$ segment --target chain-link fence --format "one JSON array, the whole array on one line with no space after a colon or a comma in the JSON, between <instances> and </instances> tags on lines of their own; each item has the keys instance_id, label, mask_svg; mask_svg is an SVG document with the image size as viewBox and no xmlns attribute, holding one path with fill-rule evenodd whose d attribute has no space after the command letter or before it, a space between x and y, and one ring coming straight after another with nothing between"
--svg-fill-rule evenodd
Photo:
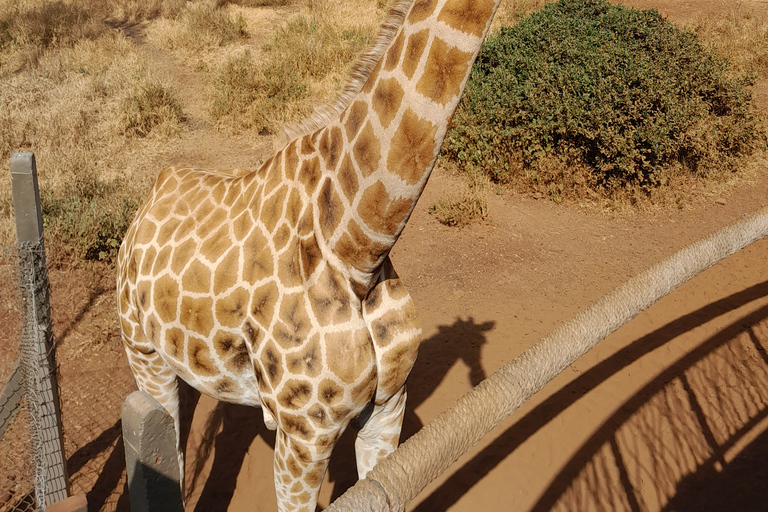
<instances>
[{"instance_id":1,"label":"chain-link fence","mask_svg":"<svg viewBox=\"0 0 768 512\"><path fill-rule=\"evenodd\" d=\"M16 404L17 393L23 386L23 376L18 366L22 335L23 305L19 284L20 283L18 249L14 247L1 247L0 252L0 345L0 391L0 430L3 434L0 442L0 512L21 512L34 511L36 507L34 499L35 475L29 431L29 415L25 399Z\"/></svg>"}]
</instances>

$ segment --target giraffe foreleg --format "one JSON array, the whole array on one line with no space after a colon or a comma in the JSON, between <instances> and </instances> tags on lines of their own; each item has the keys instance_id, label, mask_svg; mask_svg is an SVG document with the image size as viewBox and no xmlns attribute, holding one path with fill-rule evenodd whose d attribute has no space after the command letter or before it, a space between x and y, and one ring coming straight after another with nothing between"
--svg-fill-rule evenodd
<instances>
[{"instance_id":1,"label":"giraffe foreleg","mask_svg":"<svg viewBox=\"0 0 768 512\"><path fill-rule=\"evenodd\" d=\"M360 479L364 479L370 470L382 459L395 450L398 445L405 410L406 398L406 389L404 385L395 395L385 402L379 405L374 405L371 414L357 434L355 445L355 450L358 474Z\"/></svg>"},{"instance_id":2,"label":"giraffe foreleg","mask_svg":"<svg viewBox=\"0 0 768 512\"><path fill-rule=\"evenodd\" d=\"M333 445L318 453L318 443L311 441L306 442L288 435L282 428L278 428L276 437L274 465L274 480L279 512L315 512L320 487L329 463L330 455Z\"/></svg>"}]
</instances>

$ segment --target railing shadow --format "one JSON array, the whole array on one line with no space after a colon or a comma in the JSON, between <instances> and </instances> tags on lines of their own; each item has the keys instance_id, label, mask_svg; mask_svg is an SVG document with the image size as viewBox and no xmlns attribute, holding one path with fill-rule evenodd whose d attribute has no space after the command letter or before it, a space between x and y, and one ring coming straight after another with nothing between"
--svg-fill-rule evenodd
<instances>
[{"instance_id":1,"label":"railing shadow","mask_svg":"<svg viewBox=\"0 0 768 512\"><path fill-rule=\"evenodd\" d=\"M688 501L677 507L663 510L685 510L692 497L682 491L690 486L698 471L707 474L707 464L723 464L723 453L748 431L748 427L763 418L768 401L768 358L752 329L768 317L768 307L764 307L732 324L677 361L626 402L581 448L556 477L532 510L538 512L553 510L647 510L655 508L648 503L647 489L650 481L654 482L658 505ZM530 411L457 471L417 506L416 510L424 512L446 510L510 454L568 407L636 360L681 335L721 315L768 295L768 280L701 308L676 320L637 340L583 373ZM702 384L714 385L726 365L736 375L749 375L760 380L760 396L742 396L739 412L732 409L736 397L724 394L721 387L717 387L714 396L708 395ZM752 353L761 356L749 358L750 364L761 363L751 372L737 365L738 358L726 356L732 345L731 341L740 338L751 339ZM732 431L727 438L720 439L708 424L723 420ZM668 451L659 456L659 441L667 434L672 435ZM687 459L680 461L672 452L680 452L694 438L699 444L688 446ZM688 465L684 468L659 468L665 456L676 461L671 464ZM699 370L702 365L706 368L708 358L715 358L721 369ZM684 424L678 425L675 421L681 410L687 411ZM650 428L662 422L668 430L659 432ZM745 415L745 411L751 411L747 419L736 425L736 419ZM678 483L682 485L680 494L674 494ZM679 396L688 396L686 403L680 403ZM709 418L708 414L717 414L720 420Z\"/></svg>"}]
</instances>

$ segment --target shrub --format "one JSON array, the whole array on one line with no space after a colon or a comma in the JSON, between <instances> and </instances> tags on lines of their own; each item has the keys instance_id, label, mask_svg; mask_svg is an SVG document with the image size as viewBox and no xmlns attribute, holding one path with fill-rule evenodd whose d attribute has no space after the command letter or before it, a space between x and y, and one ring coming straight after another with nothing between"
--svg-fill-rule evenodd
<instances>
[{"instance_id":1,"label":"shrub","mask_svg":"<svg viewBox=\"0 0 768 512\"><path fill-rule=\"evenodd\" d=\"M58 252L71 251L75 261L92 260L113 261L123 237L138 208L137 197L142 197L145 190L137 194L138 187L134 184L130 185L119 179L103 180L89 173L82 175L72 175L66 184L53 191L46 189L41 189L41 206L46 232L46 239L61 245Z\"/></svg>"},{"instance_id":2,"label":"shrub","mask_svg":"<svg viewBox=\"0 0 768 512\"><path fill-rule=\"evenodd\" d=\"M655 10L636 10L610 4L605 0L560 0L524 18L517 26L501 28L485 42L445 141L444 154L452 159L479 167L496 179L530 183L535 188L552 189L546 178L558 173L538 173L539 166L554 159L588 168L587 187L610 194L617 189L634 189L646 194L666 181L672 169L706 177L732 168L738 159L766 141L753 112L750 87L755 79L749 76L730 77L728 65L702 46L693 33L675 27Z\"/></svg>"}]
</instances>

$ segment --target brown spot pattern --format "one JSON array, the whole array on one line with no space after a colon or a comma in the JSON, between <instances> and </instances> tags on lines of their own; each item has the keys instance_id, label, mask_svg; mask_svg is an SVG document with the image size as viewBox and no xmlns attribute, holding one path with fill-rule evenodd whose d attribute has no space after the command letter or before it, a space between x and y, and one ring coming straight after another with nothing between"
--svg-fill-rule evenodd
<instances>
[{"instance_id":1,"label":"brown spot pattern","mask_svg":"<svg viewBox=\"0 0 768 512\"><path fill-rule=\"evenodd\" d=\"M347 199L351 204L359 188L356 172L351 159L348 154L345 154L337 175L337 179Z\"/></svg>"},{"instance_id":2,"label":"brown spot pattern","mask_svg":"<svg viewBox=\"0 0 768 512\"><path fill-rule=\"evenodd\" d=\"M205 337L209 335L213 327L213 300L210 298L193 298L184 296L181 301L181 308L180 321L186 328L199 334Z\"/></svg>"},{"instance_id":3,"label":"brown spot pattern","mask_svg":"<svg viewBox=\"0 0 768 512\"><path fill-rule=\"evenodd\" d=\"M248 291L242 288L237 288L229 295L221 299L217 299L216 304L216 318L221 325L227 327L239 327L242 323L248 310L249 296Z\"/></svg>"},{"instance_id":4,"label":"brown spot pattern","mask_svg":"<svg viewBox=\"0 0 768 512\"><path fill-rule=\"evenodd\" d=\"M317 199L319 216L319 223L324 237L327 239L331 238L339 223L344 213L344 207L337 193L330 177L327 177L324 181Z\"/></svg>"},{"instance_id":5,"label":"brown spot pattern","mask_svg":"<svg viewBox=\"0 0 768 512\"><path fill-rule=\"evenodd\" d=\"M290 436L295 436L306 441L310 440L314 434L314 430L307 420L307 419L301 416L287 413L288 412L280 411L280 423L283 430ZM291 443L291 447L296 451L297 447L297 443ZM308 453L302 457L300 457L309 459ZM300 447L297 449L301 450L304 447Z\"/></svg>"},{"instance_id":6,"label":"brown spot pattern","mask_svg":"<svg viewBox=\"0 0 768 512\"><path fill-rule=\"evenodd\" d=\"M219 222L220 227L216 230L214 234L210 237L202 244L200 249L202 254L211 262L216 262L231 245L231 241L229 231L229 224L221 225Z\"/></svg>"},{"instance_id":7,"label":"brown spot pattern","mask_svg":"<svg viewBox=\"0 0 768 512\"><path fill-rule=\"evenodd\" d=\"M266 238L258 230L254 230L243 244L243 279L248 283L253 284L260 279L273 273L274 264L273 257L269 249Z\"/></svg>"},{"instance_id":8,"label":"brown spot pattern","mask_svg":"<svg viewBox=\"0 0 768 512\"><path fill-rule=\"evenodd\" d=\"M300 240L302 274L306 280L315 272L315 270L322 260L322 253L315 237L313 236Z\"/></svg>"},{"instance_id":9,"label":"brown spot pattern","mask_svg":"<svg viewBox=\"0 0 768 512\"><path fill-rule=\"evenodd\" d=\"M340 127L334 126L327 130L326 130L321 139L320 146L320 153L324 156L327 169L334 169L338 163L343 146L343 137Z\"/></svg>"},{"instance_id":10,"label":"brown spot pattern","mask_svg":"<svg viewBox=\"0 0 768 512\"><path fill-rule=\"evenodd\" d=\"M425 172L435 158L437 125L433 125L430 121L419 118L416 113L409 109L404 114L400 125L393 138L387 162L388 168L397 174L407 183L411 185L415 184L422 180Z\"/></svg>"},{"instance_id":11,"label":"brown spot pattern","mask_svg":"<svg viewBox=\"0 0 768 512\"><path fill-rule=\"evenodd\" d=\"M429 37L429 31L425 29L410 36L407 43L405 55L402 67L404 73L409 80L412 79L420 61L427 44Z\"/></svg>"},{"instance_id":12,"label":"brown spot pattern","mask_svg":"<svg viewBox=\"0 0 768 512\"><path fill-rule=\"evenodd\" d=\"M438 16L438 21L442 21L455 29L481 38L494 8L494 4L493 0L449 0L443 8Z\"/></svg>"},{"instance_id":13,"label":"brown spot pattern","mask_svg":"<svg viewBox=\"0 0 768 512\"><path fill-rule=\"evenodd\" d=\"M270 325L279 293L277 285L272 281L258 288L252 292L250 310L252 315L257 322L266 327Z\"/></svg>"},{"instance_id":14,"label":"brown spot pattern","mask_svg":"<svg viewBox=\"0 0 768 512\"><path fill-rule=\"evenodd\" d=\"M165 323L169 323L176 319L177 315L177 310L179 295L178 283L168 275L162 277L154 283L154 306L161 320Z\"/></svg>"},{"instance_id":15,"label":"brown spot pattern","mask_svg":"<svg viewBox=\"0 0 768 512\"><path fill-rule=\"evenodd\" d=\"M276 325L274 331L275 338L283 348L294 348L304 343L311 328L311 323L304 304L304 293L298 293L284 296L281 303L279 317L282 322Z\"/></svg>"},{"instance_id":16,"label":"brown spot pattern","mask_svg":"<svg viewBox=\"0 0 768 512\"><path fill-rule=\"evenodd\" d=\"M329 266L326 266L316 284L309 288L308 295L315 318L322 326L327 326L333 323L340 323L349 320L349 315L351 310L348 297L343 288L343 282L333 269Z\"/></svg>"},{"instance_id":17,"label":"brown spot pattern","mask_svg":"<svg viewBox=\"0 0 768 512\"><path fill-rule=\"evenodd\" d=\"M374 358L373 347L369 336L365 328L350 332L327 333L325 337L326 355L328 369L345 383L351 384L361 376L369 367Z\"/></svg>"},{"instance_id":18,"label":"brown spot pattern","mask_svg":"<svg viewBox=\"0 0 768 512\"><path fill-rule=\"evenodd\" d=\"M390 48L387 52L386 61L384 69L388 71L391 71L396 68L399 62L404 42L404 35L402 30L401 30L392 44Z\"/></svg>"},{"instance_id":19,"label":"brown spot pattern","mask_svg":"<svg viewBox=\"0 0 768 512\"><path fill-rule=\"evenodd\" d=\"M434 12L437 5L437 0L416 0L414 3L408 16L408 21L411 23L417 23L426 19Z\"/></svg>"},{"instance_id":20,"label":"brown spot pattern","mask_svg":"<svg viewBox=\"0 0 768 512\"><path fill-rule=\"evenodd\" d=\"M264 201L261 210L259 219L260 218L269 233L273 233L277 222L283 218L284 206L285 200L287 193L287 186L281 186L274 194Z\"/></svg>"},{"instance_id":21,"label":"brown spot pattern","mask_svg":"<svg viewBox=\"0 0 768 512\"><path fill-rule=\"evenodd\" d=\"M450 46L439 38L435 38L430 50L425 67L424 73L416 85L416 91L442 105L446 105L450 101L458 97L461 90L461 86L468 73L471 54Z\"/></svg>"},{"instance_id":22,"label":"brown spot pattern","mask_svg":"<svg viewBox=\"0 0 768 512\"><path fill-rule=\"evenodd\" d=\"M196 375L211 376L216 375L218 371L210 353L209 347L204 340L194 337L190 337L188 344L188 354L190 368Z\"/></svg>"},{"instance_id":23,"label":"brown spot pattern","mask_svg":"<svg viewBox=\"0 0 768 512\"><path fill-rule=\"evenodd\" d=\"M298 375L302 374L308 377L317 377L320 372L322 364L322 355L316 334L310 340L299 352L292 352L286 355L286 361L287 367L292 374Z\"/></svg>"},{"instance_id":24,"label":"brown spot pattern","mask_svg":"<svg viewBox=\"0 0 768 512\"><path fill-rule=\"evenodd\" d=\"M320 169L319 159L316 157L304 162L299 173L299 181L304 184L307 194L311 194L315 190L321 174Z\"/></svg>"},{"instance_id":25,"label":"brown spot pattern","mask_svg":"<svg viewBox=\"0 0 768 512\"><path fill-rule=\"evenodd\" d=\"M369 176L379 168L381 157L381 144L376 136L370 121L363 129L353 147L353 153L359 169L364 177Z\"/></svg>"},{"instance_id":26,"label":"brown spot pattern","mask_svg":"<svg viewBox=\"0 0 768 512\"><path fill-rule=\"evenodd\" d=\"M395 117L400 107L405 92L395 78L389 79L381 80L373 93L372 100L372 105L380 120L383 128L387 128Z\"/></svg>"},{"instance_id":27,"label":"brown spot pattern","mask_svg":"<svg viewBox=\"0 0 768 512\"><path fill-rule=\"evenodd\" d=\"M232 247L223 259L216 267L214 273L213 291L215 295L219 295L225 292L232 287L238 282L239 266L239 261L240 251L238 247Z\"/></svg>"},{"instance_id":28,"label":"brown spot pattern","mask_svg":"<svg viewBox=\"0 0 768 512\"><path fill-rule=\"evenodd\" d=\"M371 229L385 235L394 235L405 220L413 204L411 198L390 198L385 186L380 182L376 182L364 191L358 207L358 213L360 217L367 225Z\"/></svg>"},{"instance_id":29,"label":"brown spot pattern","mask_svg":"<svg viewBox=\"0 0 768 512\"><path fill-rule=\"evenodd\" d=\"M283 384L282 391L278 394L277 401L283 408L294 410L304 407L310 400L313 394L313 389L311 383L294 379L289 379Z\"/></svg>"},{"instance_id":30,"label":"brown spot pattern","mask_svg":"<svg viewBox=\"0 0 768 512\"><path fill-rule=\"evenodd\" d=\"M373 265L378 264L381 257L388 249L388 247L372 240L366 235L354 220L350 220L347 226L347 232L339 239L334 248L334 252L345 262L353 265L360 270L370 269Z\"/></svg>"},{"instance_id":31,"label":"brown spot pattern","mask_svg":"<svg viewBox=\"0 0 768 512\"><path fill-rule=\"evenodd\" d=\"M349 140L353 140L358 132L358 131L367 117L368 107L367 103L360 101L356 101L349 108L345 126L346 133Z\"/></svg>"}]
</instances>

